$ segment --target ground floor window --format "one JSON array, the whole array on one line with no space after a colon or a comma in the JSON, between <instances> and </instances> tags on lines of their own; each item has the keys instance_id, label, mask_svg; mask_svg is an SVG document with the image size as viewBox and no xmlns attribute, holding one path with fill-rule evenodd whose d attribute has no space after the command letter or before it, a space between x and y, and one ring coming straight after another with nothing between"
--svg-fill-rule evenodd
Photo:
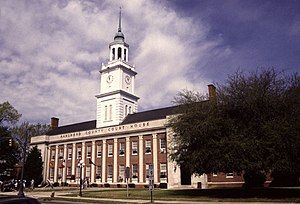
<instances>
[{"instance_id":1,"label":"ground floor window","mask_svg":"<svg viewBox=\"0 0 300 204\"><path fill-rule=\"evenodd\" d=\"M133 164L132 167L132 182L138 182L138 164Z\"/></svg>"},{"instance_id":2,"label":"ground floor window","mask_svg":"<svg viewBox=\"0 0 300 204\"><path fill-rule=\"evenodd\" d=\"M102 170L101 166L96 166L96 179L101 179L102 171Z\"/></svg>"},{"instance_id":3,"label":"ground floor window","mask_svg":"<svg viewBox=\"0 0 300 204\"><path fill-rule=\"evenodd\" d=\"M118 182L124 182L125 181L124 176L125 178L125 166L123 165L119 165L119 171Z\"/></svg>"},{"instance_id":4,"label":"ground floor window","mask_svg":"<svg viewBox=\"0 0 300 204\"><path fill-rule=\"evenodd\" d=\"M54 168L50 168L49 171L49 175L52 180L54 177Z\"/></svg>"},{"instance_id":5,"label":"ground floor window","mask_svg":"<svg viewBox=\"0 0 300 204\"><path fill-rule=\"evenodd\" d=\"M86 177L89 178L91 177L91 167L90 166L86 166Z\"/></svg>"},{"instance_id":6,"label":"ground floor window","mask_svg":"<svg viewBox=\"0 0 300 204\"><path fill-rule=\"evenodd\" d=\"M166 184L167 180L167 164L165 163L161 163L160 166L160 182L165 182Z\"/></svg>"},{"instance_id":7,"label":"ground floor window","mask_svg":"<svg viewBox=\"0 0 300 204\"><path fill-rule=\"evenodd\" d=\"M107 173L108 182L112 182L113 174L113 166L112 165L108 165L107 170L108 168Z\"/></svg>"}]
</instances>

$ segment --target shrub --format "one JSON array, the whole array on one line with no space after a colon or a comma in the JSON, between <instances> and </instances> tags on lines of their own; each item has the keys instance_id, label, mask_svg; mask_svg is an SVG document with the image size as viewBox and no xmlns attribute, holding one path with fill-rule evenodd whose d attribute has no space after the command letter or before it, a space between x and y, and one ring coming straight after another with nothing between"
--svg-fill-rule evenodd
<instances>
[{"instance_id":1,"label":"shrub","mask_svg":"<svg viewBox=\"0 0 300 204\"><path fill-rule=\"evenodd\" d=\"M160 183L158 187L162 189L167 189L167 183Z\"/></svg>"},{"instance_id":2,"label":"shrub","mask_svg":"<svg viewBox=\"0 0 300 204\"><path fill-rule=\"evenodd\" d=\"M58 187L59 186L59 182L54 182L53 187Z\"/></svg>"},{"instance_id":3,"label":"shrub","mask_svg":"<svg viewBox=\"0 0 300 204\"><path fill-rule=\"evenodd\" d=\"M98 185L99 184L93 183L89 186L92 187L98 187Z\"/></svg>"},{"instance_id":4,"label":"shrub","mask_svg":"<svg viewBox=\"0 0 300 204\"><path fill-rule=\"evenodd\" d=\"M129 183L128 186L130 188L135 188L135 184L133 183Z\"/></svg>"},{"instance_id":5,"label":"shrub","mask_svg":"<svg viewBox=\"0 0 300 204\"><path fill-rule=\"evenodd\" d=\"M69 186L67 182L61 182L61 186Z\"/></svg>"},{"instance_id":6,"label":"shrub","mask_svg":"<svg viewBox=\"0 0 300 204\"><path fill-rule=\"evenodd\" d=\"M106 188L110 187L110 184L108 183L106 183L105 182L104 187L108 187Z\"/></svg>"}]
</instances>

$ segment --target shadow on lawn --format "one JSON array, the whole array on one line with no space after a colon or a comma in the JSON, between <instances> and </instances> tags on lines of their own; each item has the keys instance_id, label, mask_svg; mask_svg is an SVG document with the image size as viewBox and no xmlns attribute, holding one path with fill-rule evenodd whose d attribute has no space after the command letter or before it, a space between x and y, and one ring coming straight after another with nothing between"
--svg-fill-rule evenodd
<instances>
[{"instance_id":1,"label":"shadow on lawn","mask_svg":"<svg viewBox=\"0 0 300 204\"><path fill-rule=\"evenodd\" d=\"M178 197L201 197L222 198L268 198L272 199L293 198L300 198L300 188L259 188L251 189L233 188L230 188L226 189L195 189L179 190L175 190L167 191L169 195L175 196Z\"/></svg>"}]
</instances>

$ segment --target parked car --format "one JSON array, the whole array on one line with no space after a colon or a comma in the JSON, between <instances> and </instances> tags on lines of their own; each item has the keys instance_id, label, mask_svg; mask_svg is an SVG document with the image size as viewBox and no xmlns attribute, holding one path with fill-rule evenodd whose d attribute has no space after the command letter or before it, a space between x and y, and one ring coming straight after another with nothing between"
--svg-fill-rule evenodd
<instances>
[{"instance_id":1,"label":"parked car","mask_svg":"<svg viewBox=\"0 0 300 204\"><path fill-rule=\"evenodd\" d=\"M13 191L15 188L15 181L13 180L9 180L2 182L1 186L1 190L2 192L9 191Z\"/></svg>"}]
</instances>

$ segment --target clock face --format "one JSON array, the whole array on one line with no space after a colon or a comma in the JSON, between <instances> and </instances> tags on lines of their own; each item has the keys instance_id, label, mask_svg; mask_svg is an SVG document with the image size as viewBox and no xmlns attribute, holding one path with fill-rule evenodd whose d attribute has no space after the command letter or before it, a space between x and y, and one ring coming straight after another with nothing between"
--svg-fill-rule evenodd
<instances>
[{"instance_id":1,"label":"clock face","mask_svg":"<svg viewBox=\"0 0 300 204\"><path fill-rule=\"evenodd\" d=\"M113 76L112 75L108 75L107 79L107 83L111 83L113 80Z\"/></svg>"},{"instance_id":2,"label":"clock face","mask_svg":"<svg viewBox=\"0 0 300 204\"><path fill-rule=\"evenodd\" d=\"M130 76L126 75L128 76L125 76L125 81L128 85L129 84L131 83L131 79Z\"/></svg>"}]
</instances>

